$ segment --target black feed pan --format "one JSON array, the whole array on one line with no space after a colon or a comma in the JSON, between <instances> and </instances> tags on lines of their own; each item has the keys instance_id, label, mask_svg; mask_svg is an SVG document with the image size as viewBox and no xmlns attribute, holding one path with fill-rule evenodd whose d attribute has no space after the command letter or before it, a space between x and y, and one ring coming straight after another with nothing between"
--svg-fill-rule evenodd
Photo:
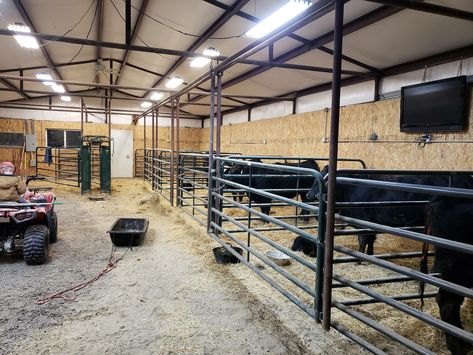
<instances>
[{"instance_id":1,"label":"black feed pan","mask_svg":"<svg viewBox=\"0 0 473 355\"><path fill-rule=\"evenodd\" d=\"M108 232L110 235L112 242L117 246L136 246L142 244L145 235L147 231L149 222L148 219L140 218L118 218Z\"/></svg>"},{"instance_id":2,"label":"black feed pan","mask_svg":"<svg viewBox=\"0 0 473 355\"><path fill-rule=\"evenodd\" d=\"M222 246L223 247L219 247L213 248L213 252L217 263L220 264L235 264L240 262L241 261L224 247ZM242 255L243 251L240 247L231 246L229 243L229 247L233 248L236 252Z\"/></svg>"}]
</instances>

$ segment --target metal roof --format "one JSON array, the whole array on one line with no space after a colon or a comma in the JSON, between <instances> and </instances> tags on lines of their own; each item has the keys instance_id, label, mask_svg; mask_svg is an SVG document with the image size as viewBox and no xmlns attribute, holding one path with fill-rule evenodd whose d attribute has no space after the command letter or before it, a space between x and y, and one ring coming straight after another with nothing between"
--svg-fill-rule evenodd
<instances>
[{"instance_id":1,"label":"metal roof","mask_svg":"<svg viewBox=\"0 0 473 355\"><path fill-rule=\"evenodd\" d=\"M173 75L180 75L187 83L208 72L209 68L191 68L189 52L200 53L209 46L217 48L223 57L227 57L255 42L243 34L257 22L284 4L286 0L69 0L1 0L0 5L0 29L6 29L9 24L20 22L30 27L32 31L43 35L40 49L22 49L7 30L0 33L0 47L3 53L0 58L0 105L34 103L63 104L50 88L36 82L6 79L2 75L33 77L40 72L48 72L56 80L119 85L112 89L113 95L112 107L141 113L140 101L149 100L150 90L163 90L166 79ZM348 83L374 79L360 75L367 72L380 77L394 71L411 70L442 61L473 56L473 0L431 0L417 3L438 5L459 10L447 16L387 5L382 3L399 4L404 0L347 0L345 7L344 26L343 69L361 74L344 76ZM292 64L331 69L332 50L333 11L328 13L275 42L270 49L265 48L246 59L261 61L258 65L238 63L225 71L223 77L223 90L228 94L269 97L292 94L305 94L323 89L331 80L330 72L271 67L269 62ZM83 94L85 105L105 106L105 99L89 97L110 95L106 88L65 84L68 92L74 94L72 106L79 103L77 95ZM183 100L182 109L198 118L208 115L208 108L202 105L209 102L208 96L193 95ZM233 110L266 100L248 97L223 99L224 110ZM184 56L134 50L140 47L144 50L176 50ZM70 43L69 38L93 40L85 45ZM205 81L196 89L209 91L210 83ZM131 36L130 40L131 48L126 45L127 24ZM126 5L129 1L130 17L127 23ZM130 86L149 88L148 90L131 90Z\"/></svg>"}]
</instances>

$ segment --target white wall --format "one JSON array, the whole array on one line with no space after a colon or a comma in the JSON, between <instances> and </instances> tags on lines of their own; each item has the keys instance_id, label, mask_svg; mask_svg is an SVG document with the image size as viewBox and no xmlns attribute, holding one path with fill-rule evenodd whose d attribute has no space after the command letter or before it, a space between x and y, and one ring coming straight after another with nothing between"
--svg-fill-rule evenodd
<instances>
[{"instance_id":1,"label":"white wall","mask_svg":"<svg viewBox=\"0 0 473 355\"><path fill-rule=\"evenodd\" d=\"M383 79L381 85L381 94L384 94L399 91L402 86L412 85L414 84L421 83L425 72L425 81L432 81L457 76L459 72L460 61L456 61L454 62L446 63L424 69L414 71L398 75L396 75ZM473 75L473 58L463 59L461 75Z\"/></svg>"},{"instance_id":2,"label":"white wall","mask_svg":"<svg viewBox=\"0 0 473 355\"><path fill-rule=\"evenodd\" d=\"M180 118L180 128L201 128L201 120L197 119L186 119ZM171 125L171 119L168 117L159 117L158 124L158 126L166 127L170 127ZM151 126L152 122L152 120L151 116L146 116L146 124L147 126ZM144 118L141 118L137 124L141 126L144 125Z\"/></svg>"}]
</instances>

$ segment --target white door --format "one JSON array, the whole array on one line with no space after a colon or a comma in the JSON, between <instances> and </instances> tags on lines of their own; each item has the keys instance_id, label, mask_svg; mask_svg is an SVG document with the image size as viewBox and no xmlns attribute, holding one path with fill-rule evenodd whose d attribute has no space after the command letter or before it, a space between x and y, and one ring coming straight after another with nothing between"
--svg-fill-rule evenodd
<instances>
[{"instance_id":1,"label":"white door","mask_svg":"<svg viewBox=\"0 0 473 355\"><path fill-rule=\"evenodd\" d=\"M133 130L122 130L112 129L111 133L113 141L112 142L111 176L112 178L117 177L133 177Z\"/></svg>"}]
</instances>

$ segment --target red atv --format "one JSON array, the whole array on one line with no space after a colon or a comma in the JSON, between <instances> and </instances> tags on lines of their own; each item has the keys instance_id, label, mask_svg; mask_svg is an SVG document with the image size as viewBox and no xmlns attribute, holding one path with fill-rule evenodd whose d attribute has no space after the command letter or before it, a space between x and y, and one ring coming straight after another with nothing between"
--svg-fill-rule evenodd
<instances>
[{"instance_id":1,"label":"red atv","mask_svg":"<svg viewBox=\"0 0 473 355\"><path fill-rule=\"evenodd\" d=\"M23 257L25 261L28 265L37 265L45 263L48 259L49 247L49 243L54 243L57 239L57 216L54 210L54 202L56 198L54 192L46 192L52 188L33 188L27 190L23 197L24 201L20 202L4 201L0 201L0 254L15 254L22 251ZM26 185L33 180L44 180L35 176L31 176L27 178Z\"/></svg>"}]
</instances>

